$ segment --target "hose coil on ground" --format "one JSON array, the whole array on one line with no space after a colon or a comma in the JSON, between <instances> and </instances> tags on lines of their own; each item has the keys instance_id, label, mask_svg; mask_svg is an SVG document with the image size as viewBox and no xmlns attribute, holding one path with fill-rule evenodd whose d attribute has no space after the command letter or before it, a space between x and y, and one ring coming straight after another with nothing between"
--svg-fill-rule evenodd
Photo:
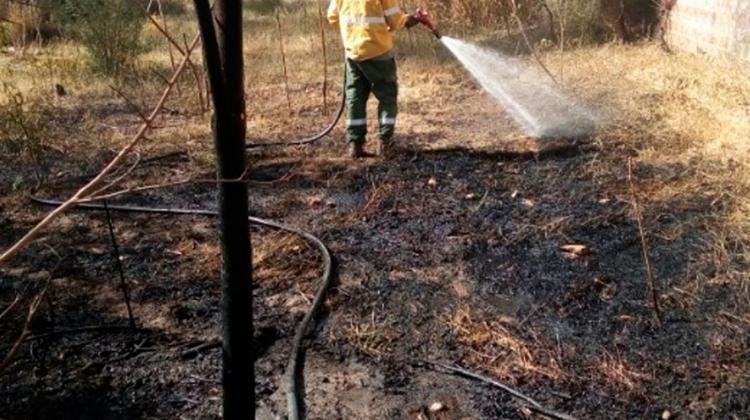
<instances>
[{"instance_id":1,"label":"hose coil on ground","mask_svg":"<svg viewBox=\"0 0 750 420\"><path fill-rule=\"evenodd\" d=\"M298 420L302 418L301 406L305 403L300 393L304 376L302 363L304 338L321 308L332 282L333 272L332 256L323 242L318 238L310 233L298 228L273 221L249 216L248 221L253 224L298 235L304 238L318 249L323 259L323 273L319 279L320 285L310 308L296 328L285 374L287 398L288 418L292 420ZM304 145L316 142L327 136L333 131L340 120L344 112L346 101L345 89L346 75L344 75L344 81L340 103L332 122L320 132L310 137L288 142L279 142L252 144L246 144L246 149L256 149L266 147L280 147ZM219 213L215 211L200 209L163 208L125 205L106 205L110 211L151 214L191 215L195 216L218 217ZM32 201L42 205L57 206L62 205L62 201L32 197ZM96 203L77 204L79 209L96 210L105 210L105 205Z\"/></svg>"}]
</instances>

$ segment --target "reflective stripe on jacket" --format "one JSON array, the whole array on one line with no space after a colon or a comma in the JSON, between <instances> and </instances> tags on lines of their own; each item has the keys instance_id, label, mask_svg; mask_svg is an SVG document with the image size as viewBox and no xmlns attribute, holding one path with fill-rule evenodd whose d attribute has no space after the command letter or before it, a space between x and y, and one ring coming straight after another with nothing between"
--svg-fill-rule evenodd
<instances>
[{"instance_id":1,"label":"reflective stripe on jacket","mask_svg":"<svg viewBox=\"0 0 750 420\"><path fill-rule=\"evenodd\" d=\"M406 24L408 17L397 4L397 0L331 0L328 10L328 18L331 24L340 29L347 57L356 61L362 61L374 58L387 53L393 49L394 43L391 31L403 28Z\"/></svg>"}]
</instances>

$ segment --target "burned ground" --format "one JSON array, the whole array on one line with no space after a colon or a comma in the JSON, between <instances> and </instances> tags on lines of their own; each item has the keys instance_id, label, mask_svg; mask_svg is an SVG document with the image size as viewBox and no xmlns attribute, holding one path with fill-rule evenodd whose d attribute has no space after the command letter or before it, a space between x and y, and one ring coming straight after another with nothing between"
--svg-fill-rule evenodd
<instances>
[{"instance_id":1,"label":"burned ground","mask_svg":"<svg viewBox=\"0 0 750 420\"><path fill-rule=\"evenodd\" d=\"M405 135L399 157L391 161L372 159L356 164L334 156L342 145L330 140L309 148L252 153L251 206L254 215L278 218L310 229L324 240L337 259L338 281L308 354L306 388L310 418L417 418L427 405L440 400L446 407L436 418L524 418L522 405L496 390L419 367L419 361L434 360L460 364L503 380L551 406L581 417L656 417L666 409L688 417L724 417L747 409L746 382L727 383L724 375L748 369L737 353L748 344L747 324L724 315L733 293L721 284L705 286L706 299L697 305L684 283L687 270L701 270L693 259L706 239L698 228L674 236L675 222L688 220L708 204L697 200L649 205L648 225L665 321L659 326L650 307L638 232L627 187L627 170L615 138L588 139L566 153L514 158L501 144L496 151L432 147L418 136ZM126 275L131 284L135 314L145 331L67 334L38 339L26 345L3 384L2 394L5 418L75 418L210 417L219 414L218 353L215 349L184 359L180 353L217 335L219 294L216 276L219 266L213 220L203 218L114 214ZM55 233L23 254L13 270L3 270L3 301L8 301L34 278L52 278L51 309L33 325L34 333L100 323L126 324L103 214L74 212L55 228ZM256 366L260 412L270 417L284 413L282 375L294 326L315 290L320 262L313 249L296 237L255 229L257 271L254 308L258 352ZM130 197L125 202L165 207L212 208L214 187L205 183ZM14 238L44 210L10 194L4 200L4 238ZM191 163L178 159L146 167L137 174L142 185ZM641 183L682 168L640 168L635 173ZM62 195L77 184L64 182L45 186L40 195ZM566 257L560 246L583 243L591 253ZM18 317L4 320L7 342L17 333ZM610 172L591 175L592 165L612 164ZM316 149L331 150L319 158Z\"/></svg>"},{"instance_id":2,"label":"burned ground","mask_svg":"<svg viewBox=\"0 0 750 420\"><path fill-rule=\"evenodd\" d=\"M376 158L353 162L343 157L342 130L311 146L250 151L249 189L251 214L302 227L322 238L336 259L336 283L327 300L319 326L310 335L305 374L307 412L310 418L392 418L396 419L535 418L521 402L489 386L425 368L424 360L456 364L504 382L555 409L582 418L655 418L668 411L679 418L745 418L750 410L747 352L750 341L750 299L742 218L744 163L694 151L706 139L700 127L724 127L719 111L729 95L708 107L693 90L701 84L684 75L698 59L677 56L665 71L656 62L667 59L654 47L606 47L559 58L578 61L564 73L585 99L608 108L612 119L590 138L544 142L517 136L507 116L459 69L436 54L402 59L402 99L397 158L387 161ZM0 381L0 419L219 418L221 398L219 349L185 353L218 337L220 293L216 221L206 217L112 214L139 330L67 331L80 326L128 324L104 213L73 211L57 222L43 237L0 270L0 310L20 295L18 307L0 320L1 355L20 334L30 299L49 281L49 293L28 340ZM314 248L297 237L253 227L255 358L259 419L285 416L283 374L294 329L316 291L321 261ZM196 209L214 207L208 116L200 113L186 81L141 152L143 161L125 187L191 179L195 182L118 198L112 202ZM106 94L77 97L74 84L70 96L52 104L51 135L61 143L44 151L48 176L35 195L63 198L110 158L138 122L130 107ZM249 136L252 143L303 137L326 123L332 111L321 113L320 83L303 78L309 55L290 48L292 112L284 97L281 78L265 50L258 49L271 26L267 21L247 57L258 77L248 79ZM3 154L0 166L0 249L5 249L49 210L30 203L37 176L30 166ZM633 176L658 289L662 322L654 314L628 179L628 158L634 158ZM711 80L711 85L742 95L737 86ZM176 151L187 152L149 163L148 157ZM741 127L716 135L716 140L742 134ZM143 100L150 103L157 89L148 84ZM445 407L434 414L427 408L437 401ZM665 74L649 85L642 81L656 74ZM565 245L581 245L577 252L564 252Z\"/></svg>"}]
</instances>

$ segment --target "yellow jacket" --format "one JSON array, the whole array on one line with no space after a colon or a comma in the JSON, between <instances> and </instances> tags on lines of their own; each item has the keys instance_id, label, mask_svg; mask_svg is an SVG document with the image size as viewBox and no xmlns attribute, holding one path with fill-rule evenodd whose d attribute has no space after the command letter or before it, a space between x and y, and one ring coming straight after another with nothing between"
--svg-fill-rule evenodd
<instances>
[{"instance_id":1,"label":"yellow jacket","mask_svg":"<svg viewBox=\"0 0 750 420\"><path fill-rule=\"evenodd\" d=\"M356 61L362 61L374 58L390 52L394 47L394 43L391 31L403 28L407 24L408 17L397 4L397 0L331 0L327 13L330 23L335 27L340 27L341 34L347 57Z\"/></svg>"}]
</instances>

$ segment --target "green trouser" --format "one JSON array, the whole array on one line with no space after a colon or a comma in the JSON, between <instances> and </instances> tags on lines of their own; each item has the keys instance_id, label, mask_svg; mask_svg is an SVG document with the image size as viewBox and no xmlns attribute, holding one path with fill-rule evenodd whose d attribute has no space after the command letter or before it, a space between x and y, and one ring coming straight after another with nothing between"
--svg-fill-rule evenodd
<instances>
[{"instance_id":1,"label":"green trouser","mask_svg":"<svg viewBox=\"0 0 750 420\"><path fill-rule=\"evenodd\" d=\"M365 142L367 133L367 102L371 92L375 95L379 102L378 111L378 120L380 125L379 136L382 141L390 141L394 135L397 112L397 101L398 91L397 70L394 58L378 59L359 62L347 58L347 78L346 82L347 110L347 140L351 142Z\"/></svg>"}]
</instances>

